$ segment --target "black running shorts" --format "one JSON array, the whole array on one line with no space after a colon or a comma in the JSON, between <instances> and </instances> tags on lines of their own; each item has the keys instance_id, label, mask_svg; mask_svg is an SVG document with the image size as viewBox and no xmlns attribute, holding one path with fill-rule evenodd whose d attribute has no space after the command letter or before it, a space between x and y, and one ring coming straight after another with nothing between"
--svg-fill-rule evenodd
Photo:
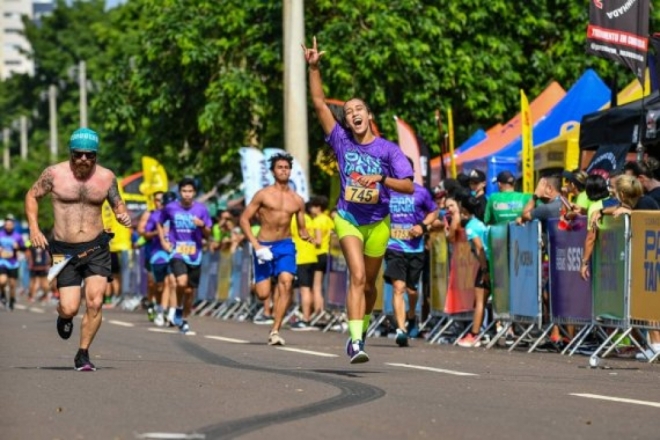
<instances>
[{"instance_id":1,"label":"black running shorts","mask_svg":"<svg viewBox=\"0 0 660 440\"><path fill-rule=\"evenodd\" d=\"M75 258L61 271L57 277L57 287L59 288L75 286L80 287L82 283L83 279L93 276L98 275L108 278L111 276L111 259L108 244L109 240L105 231L95 239L89 242L77 243L67 243L54 240L50 242L50 251L54 261L57 255L69 255L76 256L86 251L90 251L87 255L81 258ZM91 251L90 250L98 246L98 249Z\"/></svg>"},{"instance_id":2,"label":"black running shorts","mask_svg":"<svg viewBox=\"0 0 660 440\"><path fill-rule=\"evenodd\" d=\"M194 288L198 288L199 284L201 272L201 265L190 265L186 263L182 260L177 258L172 258L169 263L170 268L172 272L176 278L183 275L188 275L188 286Z\"/></svg>"},{"instance_id":3,"label":"black running shorts","mask_svg":"<svg viewBox=\"0 0 660 440\"><path fill-rule=\"evenodd\" d=\"M405 281L407 289L417 290L421 275L424 269L424 252L414 253L406 253L388 249L385 255L385 265L384 278L386 282L390 284L394 281Z\"/></svg>"}]
</instances>

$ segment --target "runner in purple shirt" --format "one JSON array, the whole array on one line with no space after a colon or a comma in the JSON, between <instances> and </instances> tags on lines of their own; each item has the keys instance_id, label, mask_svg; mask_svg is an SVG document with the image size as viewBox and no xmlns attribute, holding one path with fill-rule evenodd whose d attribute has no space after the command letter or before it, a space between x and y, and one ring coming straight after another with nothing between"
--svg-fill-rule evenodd
<instances>
[{"instance_id":1,"label":"runner in purple shirt","mask_svg":"<svg viewBox=\"0 0 660 440\"><path fill-rule=\"evenodd\" d=\"M177 305L175 324L185 333L189 331L189 325L186 319L191 311L195 288L199 286L200 271L201 267L203 239L210 235L212 223L208 210L203 204L195 201L196 189L194 181L190 178L184 178L179 183L180 200L169 203L162 211L161 224L170 221L168 239L166 249L170 254L170 268L176 279Z\"/></svg>"},{"instance_id":2,"label":"runner in purple shirt","mask_svg":"<svg viewBox=\"0 0 660 440\"><path fill-rule=\"evenodd\" d=\"M14 216L11 214L6 214L4 221L4 225L0 232L0 298L3 304L7 301L5 294L5 289L8 284L9 288L9 299L8 306L10 310L14 310L16 286L18 277L19 262L17 258L17 250L25 250L25 244L22 237L14 228Z\"/></svg>"},{"instance_id":3,"label":"runner in purple shirt","mask_svg":"<svg viewBox=\"0 0 660 440\"><path fill-rule=\"evenodd\" d=\"M375 135L370 124L373 116L365 102L358 98L349 99L344 105L344 119L338 122L326 103L320 74L319 61L324 52L319 52L314 38L312 48L303 47L305 58L309 66L309 88L314 107L328 142L336 154L341 182L341 186L335 227L349 270L350 276L347 303L350 336L345 350L353 363L365 363L370 359L364 349L364 340L377 294L375 282L380 270L390 233L389 202L391 190L403 193L413 193L413 171L408 161L397 145Z\"/></svg>"}]
</instances>

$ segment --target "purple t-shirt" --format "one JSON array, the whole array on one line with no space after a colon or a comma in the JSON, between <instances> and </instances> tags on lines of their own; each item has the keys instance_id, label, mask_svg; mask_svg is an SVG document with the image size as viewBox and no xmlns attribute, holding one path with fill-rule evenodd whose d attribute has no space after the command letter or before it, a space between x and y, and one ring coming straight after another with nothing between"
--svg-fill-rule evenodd
<instances>
[{"instance_id":1,"label":"purple t-shirt","mask_svg":"<svg viewBox=\"0 0 660 440\"><path fill-rule=\"evenodd\" d=\"M386 218L389 213L390 190L379 183L375 184L373 188L367 188L360 185L350 176L355 173L362 175L384 175L398 179L413 178L413 171L408 160L397 145L380 137L376 137L371 143L363 145L354 141L350 132L342 128L340 124L335 124L333 130L325 140L333 149L337 157L341 186L340 195L337 206L339 216L353 224L360 226L374 223Z\"/></svg>"},{"instance_id":2,"label":"purple t-shirt","mask_svg":"<svg viewBox=\"0 0 660 440\"><path fill-rule=\"evenodd\" d=\"M195 217L201 219L206 227L210 228L212 224L208 210L204 204L194 201L190 207L186 208L181 205L179 201L174 201L164 207L161 219L161 224L165 224L169 220L170 226L168 235L170 243L173 245L173 250L170 256L173 259L182 259L186 264L193 265L200 265L202 258L203 233L202 228L197 227L194 222Z\"/></svg>"},{"instance_id":3,"label":"purple t-shirt","mask_svg":"<svg viewBox=\"0 0 660 440\"><path fill-rule=\"evenodd\" d=\"M435 211L437 207L429 191L424 187L416 183L414 183L414 194L404 194L392 191L390 201L391 229L390 238L388 242L388 249L409 253L416 252L423 252L424 248L423 236L412 238L409 235L410 229L417 224L422 222L429 213Z\"/></svg>"},{"instance_id":4,"label":"purple t-shirt","mask_svg":"<svg viewBox=\"0 0 660 440\"><path fill-rule=\"evenodd\" d=\"M9 269L16 269L20 266L17 257L16 249L25 247L21 234L14 230L11 232L7 232L3 227L0 231L0 266Z\"/></svg>"},{"instance_id":5,"label":"purple t-shirt","mask_svg":"<svg viewBox=\"0 0 660 440\"><path fill-rule=\"evenodd\" d=\"M150 239L148 244L149 248L149 262L152 264L165 264L169 262L169 253L163 249L159 236L157 235ZM161 221L163 213L162 209L160 210L155 210L151 212L144 230L147 232L152 232L157 231L157 226ZM166 225L162 225L165 231L165 239L168 239L169 220Z\"/></svg>"}]
</instances>

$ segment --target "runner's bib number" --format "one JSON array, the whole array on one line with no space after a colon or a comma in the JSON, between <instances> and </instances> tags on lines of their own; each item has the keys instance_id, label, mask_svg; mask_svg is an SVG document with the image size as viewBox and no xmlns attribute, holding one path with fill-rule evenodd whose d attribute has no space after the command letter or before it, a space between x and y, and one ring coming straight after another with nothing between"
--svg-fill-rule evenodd
<instances>
[{"instance_id":1,"label":"runner's bib number","mask_svg":"<svg viewBox=\"0 0 660 440\"><path fill-rule=\"evenodd\" d=\"M178 242L176 246L175 252L180 255L194 255L196 252L196 243L194 242Z\"/></svg>"},{"instance_id":2,"label":"runner's bib number","mask_svg":"<svg viewBox=\"0 0 660 440\"><path fill-rule=\"evenodd\" d=\"M14 256L14 250L2 249L0 251L0 258L7 259L13 258Z\"/></svg>"},{"instance_id":3,"label":"runner's bib number","mask_svg":"<svg viewBox=\"0 0 660 440\"><path fill-rule=\"evenodd\" d=\"M398 227L392 227L390 233L391 238L401 240L407 240L411 239L410 232L410 228Z\"/></svg>"},{"instance_id":4,"label":"runner's bib number","mask_svg":"<svg viewBox=\"0 0 660 440\"><path fill-rule=\"evenodd\" d=\"M376 188L367 188L360 186L348 186L345 188L345 192L344 196L346 201L354 203L369 204L374 204L378 203L379 199L379 190Z\"/></svg>"}]
</instances>

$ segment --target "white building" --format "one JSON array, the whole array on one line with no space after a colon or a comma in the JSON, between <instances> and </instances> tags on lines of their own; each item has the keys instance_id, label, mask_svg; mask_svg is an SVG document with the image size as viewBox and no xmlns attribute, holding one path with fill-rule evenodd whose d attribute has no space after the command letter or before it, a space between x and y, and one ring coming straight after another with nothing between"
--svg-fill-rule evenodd
<instances>
[{"instance_id":1,"label":"white building","mask_svg":"<svg viewBox=\"0 0 660 440\"><path fill-rule=\"evenodd\" d=\"M29 43L22 34L23 29L22 16L26 16L32 20L37 20L54 9L54 0L0 0L0 79L4 80L14 73L34 73L34 62L21 53L21 49L30 52L30 47Z\"/></svg>"}]
</instances>

